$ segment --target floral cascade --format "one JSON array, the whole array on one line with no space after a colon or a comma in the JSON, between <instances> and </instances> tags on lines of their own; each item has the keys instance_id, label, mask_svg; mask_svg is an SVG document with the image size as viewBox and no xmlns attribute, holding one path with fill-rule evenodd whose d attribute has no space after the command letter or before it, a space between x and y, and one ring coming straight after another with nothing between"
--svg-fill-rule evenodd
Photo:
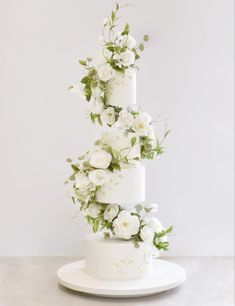
<instances>
[{"instance_id":1,"label":"floral cascade","mask_svg":"<svg viewBox=\"0 0 235 306\"><path fill-rule=\"evenodd\" d=\"M147 204L140 203L130 209L123 205L98 202L97 194L108 181L112 173L120 172L129 167L133 167L144 159L152 159L164 153L163 142L170 131L166 130L161 140L156 135L151 117L133 104L124 107L110 104L109 95L111 84L116 74L125 75L129 69L139 70L136 63L144 49L149 37L145 35L142 42L137 45L136 41L130 34L130 27L127 23L122 31L117 31L118 12L124 6L117 4L110 17L104 19L103 26L103 34L100 40L102 49L97 63L93 65L93 58L79 61L87 73L81 80L81 86L78 91L76 86L70 86L70 90L79 92L91 105L89 117L93 123L115 128L123 135L131 136L130 146L118 150L113 144L113 140L108 133L102 133L102 137L95 142L95 147L76 160L67 159L72 169L72 174L65 183L72 185L72 201L77 204L90 225L91 224L94 232L102 231L107 238L115 236L121 239L132 240L137 247L139 242L145 241L160 250L167 250L169 245L167 238L173 227L165 228L154 215L158 208L158 204ZM140 149L138 154L129 154L138 145Z\"/></svg>"}]
</instances>

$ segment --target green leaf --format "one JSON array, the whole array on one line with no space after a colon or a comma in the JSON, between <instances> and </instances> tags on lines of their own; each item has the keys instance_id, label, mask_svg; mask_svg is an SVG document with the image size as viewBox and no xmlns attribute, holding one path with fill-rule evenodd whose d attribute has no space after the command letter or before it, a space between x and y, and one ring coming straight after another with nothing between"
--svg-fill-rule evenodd
<instances>
[{"instance_id":1,"label":"green leaf","mask_svg":"<svg viewBox=\"0 0 235 306\"><path fill-rule=\"evenodd\" d=\"M119 164L117 163L112 163L112 167L114 171L114 169L120 171L121 171L121 168Z\"/></svg>"},{"instance_id":2,"label":"green leaf","mask_svg":"<svg viewBox=\"0 0 235 306\"><path fill-rule=\"evenodd\" d=\"M73 161L69 158L68 157L66 161L69 163L71 163Z\"/></svg>"},{"instance_id":3,"label":"green leaf","mask_svg":"<svg viewBox=\"0 0 235 306\"><path fill-rule=\"evenodd\" d=\"M142 43L139 44L139 49L140 51L144 51L144 44Z\"/></svg>"},{"instance_id":4,"label":"green leaf","mask_svg":"<svg viewBox=\"0 0 235 306\"><path fill-rule=\"evenodd\" d=\"M75 179L75 173L73 173L69 178L70 181L74 181Z\"/></svg>"},{"instance_id":5,"label":"green leaf","mask_svg":"<svg viewBox=\"0 0 235 306\"><path fill-rule=\"evenodd\" d=\"M97 118L99 125L102 126L103 125L102 122L100 114L99 116L98 114Z\"/></svg>"},{"instance_id":6,"label":"green leaf","mask_svg":"<svg viewBox=\"0 0 235 306\"><path fill-rule=\"evenodd\" d=\"M126 23L124 30L121 34L124 35L128 35L130 30L130 27L128 23Z\"/></svg>"},{"instance_id":7,"label":"green leaf","mask_svg":"<svg viewBox=\"0 0 235 306\"><path fill-rule=\"evenodd\" d=\"M115 12L113 10L111 16L112 21L114 21L116 16Z\"/></svg>"},{"instance_id":8,"label":"green leaf","mask_svg":"<svg viewBox=\"0 0 235 306\"><path fill-rule=\"evenodd\" d=\"M137 140L136 137L132 137L131 140L131 146L133 147L136 143Z\"/></svg>"},{"instance_id":9,"label":"green leaf","mask_svg":"<svg viewBox=\"0 0 235 306\"><path fill-rule=\"evenodd\" d=\"M149 41L149 36L148 35L144 35L143 39L145 42Z\"/></svg>"},{"instance_id":10,"label":"green leaf","mask_svg":"<svg viewBox=\"0 0 235 306\"><path fill-rule=\"evenodd\" d=\"M104 238L107 239L111 238L110 237L110 233L108 232L104 232L103 235L104 233Z\"/></svg>"},{"instance_id":11,"label":"green leaf","mask_svg":"<svg viewBox=\"0 0 235 306\"><path fill-rule=\"evenodd\" d=\"M87 61L90 62L94 59L91 57L87 57Z\"/></svg>"},{"instance_id":12,"label":"green leaf","mask_svg":"<svg viewBox=\"0 0 235 306\"><path fill-rule=\"evenodd\" d=\"M100 220L96 219L93 225L93 231L96 233L98 230L99 225L99 221Z\"/></svg>"},{"instance_id":13,"label":"green leaf","mask_svg":"<svg viewBox=\"0 0 235 306\"><path fill-rule=\"evenodd\" d=\"M79 60L79 63L84 66L87 66L87 62L83 60Z\"/></svg>"},{"instance_id":14,"label":"green leaf","mask_svg":"<svg viewBox=\"0 0 235 306\"><path fill-rule=\"evenodd\" d=\"M78 172L80 170L77 165L71 164L72 169L76 172Z\"/></svg>"},{"instance_id":15,"label":"green leaf","mask_svg":"<svg viewBox=\"0 0 235 306\"><path fill-rule=\"evenodd\" d=\"M86 76L82 78L80 82L84 84L88 84L86 83L91 79L87 76Z\"/></svg>"},{"instance_id":16,"label":"green leaf","mask_svg":"<svg viewBox=\"0 0 235 306\"><path fill-rule=\"evenodd\" d=\"M119 158L119 152L117 150L113 149L111 151L114 158L118 160Z\"/></svg>"}]
</instances>

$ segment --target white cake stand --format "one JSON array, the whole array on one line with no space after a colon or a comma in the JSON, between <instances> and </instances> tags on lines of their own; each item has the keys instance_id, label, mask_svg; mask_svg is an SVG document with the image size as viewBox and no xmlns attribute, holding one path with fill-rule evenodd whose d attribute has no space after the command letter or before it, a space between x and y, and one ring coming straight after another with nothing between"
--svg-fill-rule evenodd
<instances>
[{"instance_id":1,"label":"white cake stand","mask_svg":"<svg viewBox=\"0 0 235 306\"><path fill-rule=\"evenodd\" d=\"M126 280L106 280L94 278L88 275L84 270L85 264L85 260L82 260L68 264L60 268L57 273L59 283L66 287L77 291L94 295L117 298L134 297L145 296L154 294L177 287L185 281L185 270L177 264L167 261L158 259L153 261L153 271L151 275L144 279Z\"/></svg>"}]
</instances>

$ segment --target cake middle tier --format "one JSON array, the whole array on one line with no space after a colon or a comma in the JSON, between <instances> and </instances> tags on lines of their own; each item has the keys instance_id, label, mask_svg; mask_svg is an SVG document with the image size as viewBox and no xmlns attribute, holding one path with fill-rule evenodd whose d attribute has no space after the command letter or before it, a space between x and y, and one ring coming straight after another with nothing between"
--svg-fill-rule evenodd
<instances>
[{"instance_id":1,"label":"cake middle tier","mask_svg":"<svg viewBox=\"0 0 235 306\"><path fill-rule=\"evenodd\" d=\"M97 192L96 196L96 200L101 203L114 204L124 205L127 204L135 204L140 203L145 201L145 167L139 163L129 168L123 169L120 171L117 170L112 173L110 173L109 178L105 184L101 186L101 187Z\"/></svg>"},{"instance_id":2,"label":"cake middle tier","mask_svg":"<svg viewBox=\"0 0 235 306\"><path fill-rule=\"evenodd\" d=\"M136 104L136 70L132 68L128 68L124 73L116 72L115 77L110 80L108 84L107 93L107 102L109 105L113 105L121 107L126 107L131 104Z\"/></svg>"}]
</instances>

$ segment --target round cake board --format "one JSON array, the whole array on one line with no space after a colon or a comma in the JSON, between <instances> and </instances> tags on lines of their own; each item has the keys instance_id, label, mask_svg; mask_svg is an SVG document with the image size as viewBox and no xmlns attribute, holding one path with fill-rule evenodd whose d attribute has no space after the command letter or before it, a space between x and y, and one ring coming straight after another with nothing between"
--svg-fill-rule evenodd
<instances>
[{"instance_id":1,"label":"round cake board","mask_svg":"<svg viewBox=\"0 0 235 306\"><path fill-rule=\"evenodd\" d=\"M186 274L184 269L178 265L169 261L157 259L153 261L153 272L147 277L142 279L124 280L108 280L93 278L84 271L85 264L85 260L82 260L68 264L60 268L57 273L59 283L70 289L93 295L116 298L137 297L151 295L177 287L185 281Z\"/></svg>"}]
</instances>

